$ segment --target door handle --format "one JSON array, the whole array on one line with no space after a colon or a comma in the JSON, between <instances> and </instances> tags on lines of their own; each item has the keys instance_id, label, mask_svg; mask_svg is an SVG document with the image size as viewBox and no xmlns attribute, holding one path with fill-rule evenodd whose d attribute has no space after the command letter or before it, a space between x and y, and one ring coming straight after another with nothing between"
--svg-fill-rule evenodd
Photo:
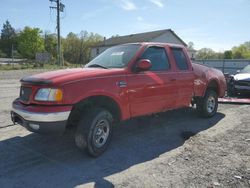
<instances>
[{"instance_id":1,"label":"door handle","mask_svg":"<svg viewBox=\"0 0 250 188\"><path fill-rule=\"evenodd\" d=\"M119 81L115 84L117 84L117 86L122 87L120 88L127 87L127 82L125 81Z\"/></svg>"},{"instance_id":2,"label":"door handle","mask_svg":"<svg viewBox=\"0 0 250 188\"><path fill-rule=\"evenodd\" d=\"M177 79L174 78L170 79L170 81L177 81L175 80Z\"/></svg>"}]
</instances>

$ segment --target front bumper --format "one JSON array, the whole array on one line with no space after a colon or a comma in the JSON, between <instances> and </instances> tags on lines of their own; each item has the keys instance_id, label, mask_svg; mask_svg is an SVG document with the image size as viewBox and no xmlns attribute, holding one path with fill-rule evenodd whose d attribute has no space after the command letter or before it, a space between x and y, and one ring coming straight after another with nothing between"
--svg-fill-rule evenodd
<instances>
[{"instance_id":1,"label":"front bumper","mask_svg":"<svg viewBox=\"0 0 250 188\"><path fill-rule=\"evenodd\" d=\"M32 106L27 106L21 103L17 100L15 101L14 101L12 105L11 116L13 122L21 125L28 129L28 130L32 132L43 133L61 133L65 130L68 118L70 114L72 107L70 106L36 106L38 105Z\"/></svg>"},{"instance_id":2,"label":"front bumper","mask_svg":"<svg viewBox=\"0 0 250 188\"><path fill-rule=\"evenodd\" d=\"M238 91L239 92L241 92L248 93L246 92L250 93L250 86L244 86L238 85L234 85L234 89Z\"/></svg>"}]
</instances>

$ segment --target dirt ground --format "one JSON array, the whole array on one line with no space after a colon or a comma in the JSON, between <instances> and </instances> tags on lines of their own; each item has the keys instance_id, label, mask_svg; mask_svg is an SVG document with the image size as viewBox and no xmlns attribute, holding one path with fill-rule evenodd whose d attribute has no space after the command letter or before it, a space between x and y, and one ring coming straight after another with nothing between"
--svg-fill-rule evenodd
<instances>
[{"instance_id":1,"label":"dirt ground","mask_svg":"<svg viewBox=\"0 0 250 188\"><path fill-rule=\"evenodd\" d=\"M197 117L194 109L184 109L163 113L158 116L139 118L122 123L115 128L113 138L109 148L100 158L91 158L87 154L79 152L75 146L71 134L60 136L45 136L31 133L18 125L12 125L9 113L13 99L19 95L19 80L22 76L36 73L42 70L34 71L0 71L0 187L97 187L195 187L199 188L204 187L210 188L215 187L250 187L250 105L240 105L220 104L218 112L212 119L204 119Z\"/></svg>"}]
</instances>

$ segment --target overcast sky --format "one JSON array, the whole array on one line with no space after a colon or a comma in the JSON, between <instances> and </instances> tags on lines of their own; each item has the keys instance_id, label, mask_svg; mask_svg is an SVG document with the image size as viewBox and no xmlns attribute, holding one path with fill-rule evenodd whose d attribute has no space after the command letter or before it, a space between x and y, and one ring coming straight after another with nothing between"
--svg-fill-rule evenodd
<instances>
[{"instance_id":1,"label":"overcast sky","mask_svg":"<svg viewBox=\"0 0 250 188\"><path fill-rule=\"evenodd\" d=\"M217 51L223 51L240 44L246 41L250 41L250 0L62 0L66 7L64 13L62 13L61 25L62 35L65 36L70 32L78 33L82 30L86 30L90 32L98 33L108 38L113 35L122 35L170 28L186 42L192 41L196 49L207 47L211 48ZM14 28L21 29L26 26L36 27L56 33L56 11L48 9L51 4L49 0L0 0L0 21L1 29L3 23L8 19Z\"/></svg>"}]
</instances>

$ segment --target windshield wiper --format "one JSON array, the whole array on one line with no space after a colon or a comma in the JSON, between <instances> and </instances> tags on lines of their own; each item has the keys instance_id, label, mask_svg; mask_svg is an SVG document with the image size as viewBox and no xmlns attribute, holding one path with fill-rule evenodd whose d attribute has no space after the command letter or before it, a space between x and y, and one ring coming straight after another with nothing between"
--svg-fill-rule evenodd
<instances>
[{"instance_id":1,"label":"windshield wiper","mask_svg":"<svg viewBox=\"0 0 250 188\"><path fill-rule=\"evenodd\" d=\"M99 67L105 69L109 69L107 67L97 64L92 64L87 67Z\"/></svg>"}]
</instances>

